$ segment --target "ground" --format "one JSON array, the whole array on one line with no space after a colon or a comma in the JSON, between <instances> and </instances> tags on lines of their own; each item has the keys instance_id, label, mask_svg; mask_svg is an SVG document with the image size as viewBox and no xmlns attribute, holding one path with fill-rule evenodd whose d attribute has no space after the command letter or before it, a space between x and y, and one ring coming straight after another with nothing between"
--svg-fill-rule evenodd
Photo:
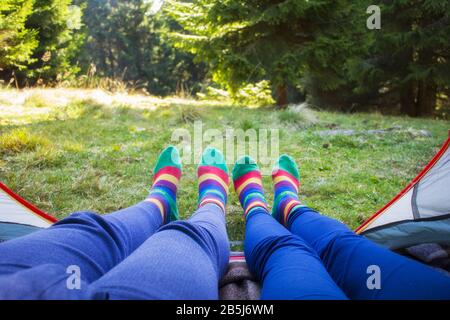
<instances>
[{"instance_id":1,"label":"ground","mask_svg":"<svg viewBox=\"0 0 450 320\"><path fill-rule=\"evenodd\" d=\"M119 94L112 95L98 90L32 89L21 91L0 89L0 180L43 210L61 219L73 211L88 210L105 213L129 206L145 198L151 182L151 171L160 151L170 143L174 129L186 129L192 133L195 123L203 123L203 130L216 129L223 133L230 128L248 130L279 129L279 151L293 156L301 168L302 182L300 197L303 202L329 216L336 218L354 228L385 204L411 180L431 158L447 137L450 125L448 121L383 116L379 114L344 114L321 111L301 106L282 111L267 107L251 108L231 105L225 102L198 101L178 98L159 98L135 95ZM197 198L196 164L184 164L179 196L181 218L186 218L195 210ZM235 193L231 191L227 217L230 240L242 240L244 228L240 207ZM325 130L356 130L354 135L322 135ZM264 176L264 185L269 203L272 199L270 177ZM368 134L367 130L387 130L383 133ZM419 130L426 130L429 135Z\"/></svg>"}]
</instances>

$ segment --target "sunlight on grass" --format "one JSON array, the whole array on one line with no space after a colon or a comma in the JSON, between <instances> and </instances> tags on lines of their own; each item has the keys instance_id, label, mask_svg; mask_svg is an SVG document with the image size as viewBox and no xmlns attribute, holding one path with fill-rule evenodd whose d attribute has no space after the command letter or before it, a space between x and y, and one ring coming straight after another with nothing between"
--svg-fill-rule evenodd
<instances>
[{"instance_id":1,"label":"sunlight on grass","mask_svg":"<svg viewBox=\"0 0 450 320\"><path fill-rule=\"evenodd\" d=\"M29 130L25 129L15 129L0 136L0 155L13 155L18 153L25 152L35 151L39 147L48 147L52 144L48 140L39 136L32 134Z\"/></svg>"},{"instance_id":2,"label":"sunlight on grass","mask_svg":"<svg viewBox=\"0 0 450 320\"><path fill-rule=\"evenodd\" d=\"M45 97L43 94L39 93L32 93L26 98L23 104L25 107L32 108L43 108L49 105L50 103Z\"/></svg>"},{"instance_id":3,"label":"sunlight on grass","mask_svg":"<svg viewBox=\"0 0 450 320\"><path fill-rule=\"evenodd\" d=\"M291 124L295 124L300 126L305 127L313 125L318 121L313 111L308 108L305 104L294 106L290 106L288 109L278 112L278 117L280 121Z\"/></svg>"}]
</instances>

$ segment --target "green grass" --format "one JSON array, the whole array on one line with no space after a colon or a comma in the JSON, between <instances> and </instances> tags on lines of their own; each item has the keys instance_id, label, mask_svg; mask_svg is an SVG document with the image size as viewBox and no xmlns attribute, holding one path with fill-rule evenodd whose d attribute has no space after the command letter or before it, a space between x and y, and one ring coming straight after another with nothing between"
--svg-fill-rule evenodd
<instances>
[{"instance_id":1,"label":"green grass","mask_svg":"<svg viewBox=\"0 0 450 320\"><path fill-rule=\"evenodd\" d=\"M32 152L41 149L50 148L50 143L47 139L37 135L31 133L28 129L21 128L19 129L15 129L5 133L0 136L0 155L13 155L26 152Z\"/></svg>"},{"instance_id":2,"label":"green grass","mask_svg":"<svg viewBox=\"0 0 450 320\"><path fill-rule=\"evenodd\" d=\"M40 93L41 102L34 106L24 98L24 105L10 103L0 104L0 180L45 211L61 219L73 211L90 210L105 213L129 206L145 198L151 179L151 171L160 151L170 143L173 130L183 128L193 133L194 122L203 121L203 130L218 129L221 133L228 129L280 129L280 153L288 153L299 162L302 177L301 199L310 206L355 228L388 201L413 178L435 153L447 136L450 123L443 121L382 116L378 114L344 114L314 111L302 108L280 112L272 108L247 108L211 102L202 103L190 100L149 98L137 104L132 96L119 99L117 103L103 103L83 94L74 94L65 105L48 106L45 95ZM196 209L196 164L184 165L179 195L180 215L185 219ZM235 192L231 192L228 207L228 231L231 240L242 240L244 226ZM355 130L384 129L393 127L402 128L384 135L320 136L319 131L333 129L351 129ZM270 177L265 177L264 182L268 200L272 200ZM413 130L429 130L433 137L418 137ZM9 94L19 96L20 92L10 90Z\"/></svg>"},{"instance_id":3,"label":"green grass","mask_svg":"<svg viewBox=\"0 0 450 320\"><path fill-rule=\"evenodd\" d=\"M24 99L24 105L25 107L36 108L40 108L47 107L48 105L48 101L46 101L45 97L40 93L33 93Z\"/></svg>"}]
</instances>

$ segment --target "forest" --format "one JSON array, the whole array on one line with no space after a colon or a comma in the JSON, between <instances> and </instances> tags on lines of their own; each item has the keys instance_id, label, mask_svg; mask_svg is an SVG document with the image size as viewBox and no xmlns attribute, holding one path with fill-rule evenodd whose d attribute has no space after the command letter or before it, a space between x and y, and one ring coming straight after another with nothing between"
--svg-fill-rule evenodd
<instances>
[{"instance_id":1,"label":"forest","mask_svg":"<svg viewBox=\"0 0 450 320\"><path fill-rule=\"evenodd\" d=\"M0 86L13 88L52 87L102 88L109 91L130 90L157 96L178 95L214 99L228 98L243 105L274 105L279 108L305 101L319 108L345 112L378 111L384 114L447 118L449 113L450 75L450 2L438 0L381 0L376 3L365 0L247 0L202 0L182 1L166 0L2 0L0 6ZM376 28L370 28L371 18L375 23Z\"/></svg>"}]
</instances>

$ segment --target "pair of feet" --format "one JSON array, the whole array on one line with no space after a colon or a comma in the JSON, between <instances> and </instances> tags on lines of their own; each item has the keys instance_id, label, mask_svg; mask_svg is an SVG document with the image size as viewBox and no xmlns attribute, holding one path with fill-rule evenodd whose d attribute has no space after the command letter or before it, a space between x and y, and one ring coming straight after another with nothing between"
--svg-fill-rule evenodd
<instances>
[{"instance_id":1,"label":"pair of feet","mask_svg":"<svg viewBox=\"0 0 450 320\"><path fill-rule=\"evenodd\" d=\"M177 188L182 174L182 166L178 150L171 145L161 153L154 170L154 180L149 196L146 201L154 203L159 209L165 223L176 220L179 216L176 201ZM199 190L198 203L199 207L212 203L220 207L224 214L228 196L229 174L224 157L218 149L208 148L203 152L197 171ZM294 160L286 155L282 155L274 165L272 176L274 191L274 203L272 209L272 215L283 224L287 223L289 214L296 207L301 205L298 198L299 178L298 168ZM260 169L251 157L245 156L237 161L232 171L232 176L235 190L239 197L240 202L244 210L244 215L246 219L254 210L262 208L267 211L267 204L264 194Z\"/></svg>"}]
</instances>

